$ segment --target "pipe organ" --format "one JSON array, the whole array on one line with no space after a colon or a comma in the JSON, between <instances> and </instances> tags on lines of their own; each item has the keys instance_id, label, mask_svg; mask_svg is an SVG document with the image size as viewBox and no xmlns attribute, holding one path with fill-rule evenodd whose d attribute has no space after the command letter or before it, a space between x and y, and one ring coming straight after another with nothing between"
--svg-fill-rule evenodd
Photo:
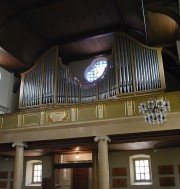
<instances>
[{"instance_id":1,"label":"pipe organ","mask_svg":"<svg viewBox=\"0 0 180 189\"><path fill-rule=\"evenodd\" d=\"M115 97L119 98L124 94L128 95L158 90L164 90L165 88L164 72L161 54L161 48L154 48L143 45L134 39L124 34L114 34L114 43L111 56L108 61L108 65L103 76L94 82L88 83L81 82L76 78L71 76L68 67L64 66L58 54L58 47L55 47L46 52L29 71L22 73L21 78L20 101L19 106L20 108L33 107L38 107L61 104L72 104L92 102L99 100L104 100Z\"/></svg>"}]
</instances>

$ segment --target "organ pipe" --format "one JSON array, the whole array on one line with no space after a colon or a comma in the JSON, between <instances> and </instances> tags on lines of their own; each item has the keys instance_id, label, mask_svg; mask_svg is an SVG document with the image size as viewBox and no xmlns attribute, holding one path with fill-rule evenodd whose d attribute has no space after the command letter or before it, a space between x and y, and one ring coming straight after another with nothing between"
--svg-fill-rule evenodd
<instances>
[{"instance_id":1,"label":"organ pipe","mask_svg":"<svg viewBox=\"0 0 180 189\"><path fill-rule=\"evenodd\" d=\"M89 83L83 83L76 78L71 76L68 67L64 66L58 54L58 47L54 47L45 53L29 71L21 74L20 100L19 105L20 108L37 107L56 104L69 104L84 103L107 99L110 97L117 97L126 94L142 93L148 91L161 90L165 89L164 73L161 52L161 48L154 48L144 45L125 34L116 34L114 36L114 43L112 53L108 62L108 66L102 78L99 78L97 81Z\"/></svg>"}]
</instances>

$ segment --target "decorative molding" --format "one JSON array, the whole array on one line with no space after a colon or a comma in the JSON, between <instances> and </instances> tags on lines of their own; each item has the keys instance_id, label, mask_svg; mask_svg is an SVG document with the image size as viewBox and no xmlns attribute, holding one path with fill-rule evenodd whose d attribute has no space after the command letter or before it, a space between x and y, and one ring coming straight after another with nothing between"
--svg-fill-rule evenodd
<instances>
[{"instance_id":1,"label":"decorative molding","mask_svg":"<svg viewBox=\"0 0 180 189\"><path fill-rule=\"evenodd\" d=\"M99 119L103 119L104 117L104 105L102 104L98 104L97 108L98 110L98 117Z\"/></svg>"},{"instance_id":2,"label":"decorative molding","mask_svg":"<svg viewBox=\"0 0 180 189\"><path fill-rule=\"evenodd\" d=\"M21 127L23 119L23 118L22 114L19 114L18 117L18 127Z\"/></svg>"},{"instance_id":3,"label":"decorative molding","mask_svg":"<svg viewBox=\"0 0 180 189\"><path fill-rule=\"evenodd\" d=\"M12 147L17 147L15 146L22 147L23 147L27 148L29 146L25 143L21 142L14 142L12 145Z\"/></svg>"},{"instance_id":4,"label":"decorative molding","mask_svg":"<svg viewBox=\"0 0 180 189\"><path fill-rule=\"evenodd\" d=\"M110 142L112 140L107 136L96 136L94 139L95 142L104 141Z\"/></svg>"},{"instance_id":5,"label":"decorative molding","mask_svg":"<svg viewBox=\"0 0 180 189\"><path fill-rule=\"evenodd\" d=\"M76 108L71 108L71 120L72 122L77 121L77 112Z\"/></svg>"},{"instance_id":6,"label":"decorative molding","mask_svg":"<svg viewBox=\"0 0 180 189\"><path fill-rule=\"evenodd\" d=\"M128 116L130 116L134 115L133 108L133 103L134 105L133 101L127 101L126 104L126 108L127 112L126 112Z\"/></svg>"},{"instance_id":7,"label":"decorative molding","mask_svg":"<svg viewBox=\"0 0 180 189\"><path fill-rule=\"evenodd\" d=\"M45 112L43 111L44 112L40 112L40 125L44 125L45 121Z\"/></svg>"},{"instance_id":8,"label":"decorative molding","mask_svg":"<svg viewBox=\"0 0 180 189\"><path fill-rule=\"evenodd\" d=\"M57 112L52 112L48 113L48 122L60 122L64 121L68 119L68 112L66 111L55 111Z\"/></svg>"}]
</instances>

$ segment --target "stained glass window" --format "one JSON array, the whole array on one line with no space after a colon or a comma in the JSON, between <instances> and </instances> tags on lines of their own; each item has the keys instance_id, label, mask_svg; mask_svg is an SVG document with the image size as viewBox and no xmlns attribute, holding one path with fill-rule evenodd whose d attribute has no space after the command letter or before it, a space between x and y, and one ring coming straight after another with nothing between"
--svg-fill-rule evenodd
<instances>
[{"instance_id":1,"label":"stained glass window","mask_svg":"<svg viewBox=\"0 0 180 189\"><path fill-rule=\"evenodd\" d=\"M88 82L92 82L98 79L102 76L103 76L105 69L106 68L108 63L107 64L107 59L103 57L99 57L99 58L94 59L91 64L91 65L87 67L84 74L86 79Z\"/></svg>"}]
</instances>

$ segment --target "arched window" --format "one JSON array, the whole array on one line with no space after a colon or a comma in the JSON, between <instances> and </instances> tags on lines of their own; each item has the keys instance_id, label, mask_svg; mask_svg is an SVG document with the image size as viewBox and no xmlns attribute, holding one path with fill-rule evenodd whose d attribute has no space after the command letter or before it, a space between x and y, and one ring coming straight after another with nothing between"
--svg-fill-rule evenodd
<instances>
[{"instance_id":1,"label":"arched window","mask_svg":"<svg viewBox=\"0 0 180 189\"><path fill-rule=\"evenodd\" d=\"M95 59L94 59L91 64L91 65L86 68L84 75L86 79L88 82L92 82L98 79L102 76L103 76L105 69L106 68L108 63L107 64L107 59L103 57L99 57Z\"/></svg>"}]
</instances>

